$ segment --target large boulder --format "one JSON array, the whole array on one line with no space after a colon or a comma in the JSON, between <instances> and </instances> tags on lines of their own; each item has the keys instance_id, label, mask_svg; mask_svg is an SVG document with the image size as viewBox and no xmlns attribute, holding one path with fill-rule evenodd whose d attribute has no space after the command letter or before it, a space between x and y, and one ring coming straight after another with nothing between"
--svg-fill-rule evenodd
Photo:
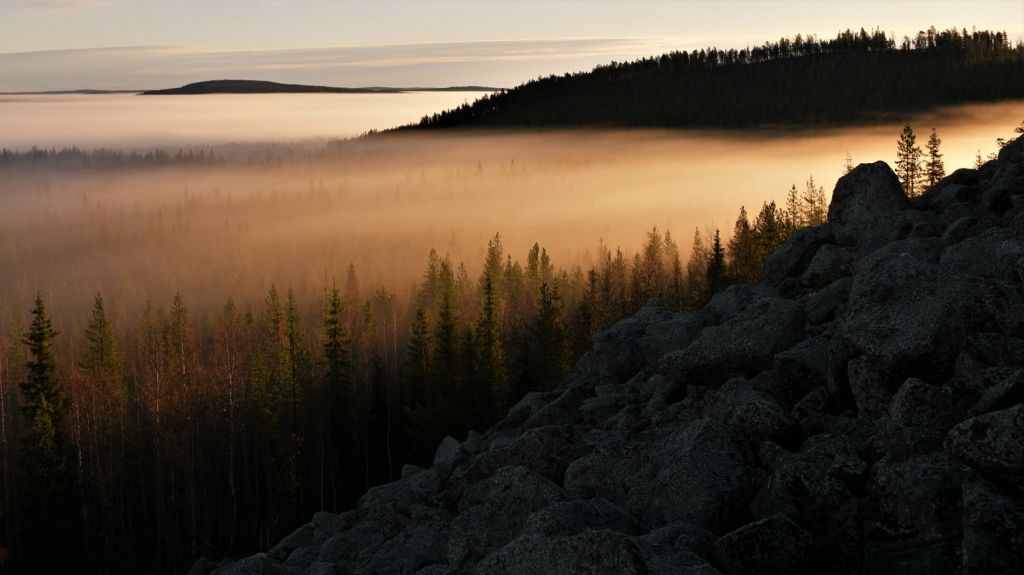
<instances>
[{"instance_id":1,"label":"large boulder","mask_svg":"<svg viewBox=\"0 0 1024 575\"><path fill-rule=\"evenodd\" d=\"M896 223L895 214L909 208L910 204L896 176L885 162L877 162L870 164L861 164L838 181L833 193L828 215L837 244L857 247L859 253L867 253L890 241L897 239L899 235L899 227Z\"/></svg>"},{"instance_id":2,"label":"large boulder","mask_svg":"<svg viewBox=\"0 0 1024 575\"><path fill-rule=\"evenodd\" d=\"M620 533L605 531L585 531L568 537L550 537L535 535L521 537L485 559L473 569L472 573L487 574L502 573L512 575L532 575L540 573L556 573L570 575L586 575L599 573L634 574L647 574L646 563L640 550L630 538Z\"/></svg>"},{"instance_id":3,"label":"large boulder","mask_svg":"<svg viewBox=\"0 0 1024 575\"><path fill-rule=\"evenodd\" d=\"M957 458L982 471L998 476L1006 476L1019 479L1024 477L1024 404L984 414L963 422L952 429L947 436L945 441L946 449Z\"/></svg>"},{"instance_id":4,"label":"large boulder","mask_svg":"<svg viewBox=\"0 0 1024 575\"><path fill-rule=\"evenodd\" d=\"M518 535L532 513L565 498L562 490L552 482L522 466L509 466L497 470L493 476L468 488L459 505L459 514L452 523L448 538L448 559L452 565L459 567L482 558L509 542Z\"/></svg>"},{"instance_id":5,"label":"large boulder","mask_svg":"<svg viewBox=\"0 0 1024 575\"><path fill-rule=\"evenodd\" d=\"M818 553L819 543L813 534L783 515L775 515L747 525L725 535L714 543L714 553L728 575L783 575L806 571L818 561Z\"/></svg>"},{"instance_id":6,"label":"large boulder","mask_svg":"<svg viewBox=\"0 0 1024 575\"><path fill-rule=\"evenodd\" d=\"M783 298L766 298L752 304L741 313L720 325L707 328L689 345L681 350L665 354L660 361L659 367L661 371L676 380L695 385L711 385L723 383L730 374L753 375L771 366L775 354L791 347L803 337L804 315L802 307L799 303Z\"/></svg>"},{"instance_id":7,"label":"large boulder","mask_svg":"<svg viewBox=\"0 0 1024 575\"><path fill-rule=\"evenodd\" d=\"M1019 489L1001 487L981 477L973 476L963 482L963 567L966 574L1010 573L1020 569L1024 562L1024 496Z\"/></svg>"}]
</instances>

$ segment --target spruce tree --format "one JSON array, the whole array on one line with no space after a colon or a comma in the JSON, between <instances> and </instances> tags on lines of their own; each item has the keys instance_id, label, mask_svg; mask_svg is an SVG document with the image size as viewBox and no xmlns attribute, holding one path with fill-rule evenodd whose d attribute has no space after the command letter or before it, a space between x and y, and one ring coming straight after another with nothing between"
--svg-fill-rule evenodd
<instances>
[{"instance_id":1,"label":"spruce tree","mask_svg":"<svg viewBox=\"0 0 1024 575\"><path fill-rule=\"evenodd\" d=\"M926 145L927 155L925 162L925 182L926 188L932 187L945 177L945 169L940 150L941 140L937 135L936 130L933 128L930 136Z\"/></svg>"},{"instance_id":2,"label":"spruce tree","mask_svg":"<svg viewBox=\"0 0 1024 575\"><path fill-rule=\"evenodd\" d=\"M324 487L330 494L331 507L337 509L344 505L344 498L355 494L354 484L353 447L352 437L353 427L351 423L355 411L352 407L350 346L350 340L345 318L345 307L338 287L335 282L328 290L322 320L322 333L323 391L325 395L325 425L327 433L325 464L330 485Z\"/></svg>"},{"instance_id":3,"label":"spruce tree","mask_svg":"<svg viewBox=\"0 0 1024 575\"><path fill-rule=\"evenodd\" d=\"M756 254L751 227L745 208L741 206L733 231L733 235L728 244L728 250L727 257L730 277L735 281L742 282L755 282L758 271Z\"/></svg>"},{"instance_id":4,"label":"spruce tree","mask_svg":"<svg viewBox=\"0 0 1024 575\"><path fill-rule=\"evenodd\" d=\"M685 294L685 308L689 310L697 309L709 299L708 288L708 279L707 272L710 259L709 251L704 247L704 240L699 229L695 229L691 253L687 266L686 281L684 285Z\"/></svg>"},{"instance_id":5,"label":"spruce tree","mask_svg":"<svg viewBox=\"0 0 1024 575\"><path fill-rule=\"evenodd\" d=\"M23 489L20 498L22 510L20 527L23 537L26 572L61 572L62 558L75 557L74 548L78 541L77 526L78 506L75 500L75 473L71 458L71 445L65 425L72 404L59 381L57 359L52 345L56 336L41 296L37 295L32 313L33 321L23 340L30 357L26 364L27 377L19 386L24 398L21 408L27 422L23 439L20 469ZM51 541L61 541L71 548L55 555L51 546Z\"/></svg>"},{"instance_id":6,"label":"spruce tree","mask_svg":"<svg viewBox=\"0 0 1024 575\"><path fill-rule=\"evenodd\" d=\"M804 217L803 200L795 184L793 184L787 193L785 216L787 226L791 232L801 228L805 227Z\"/></svg>"},{"instance_id":7,"label":"spruce tree","mask_svg":"<svg viewBox=\"0 0 1024 575\"><path fill-rule=\"evenodd\" d=\"M529 343L530 351L529 363L530 367L530 386L535 390L549 390L559 383L568 371L568 361L557 288L544 282L540 287L537 305L537 313L532 326Z\"/></svg>"},{"instance_id":8,"label":"spruce tree","mask_svg":"<svg viewBox=\"0 0 1024 575\"><path fill-rule=\"evenodd\" d=\"M511 398L509 393L503 346L499 328L495 289L490 276L490 269L485 269L481 306L476 327L475 341L477 349L476 358L476 378L475 385L476 407L484 417L480 426L484 426L506 408Z\"/></svg>"},{"instance_id":9,"label":"spruce tree","mask_svg":"<svg viewBox=\"0 0 1024 575\"><path fill-rule=\"evenodd\" d=\"M898 141L895 172L906 194L911 197L920 195L921 163L922 150L916 145L916 137L911 126L908 122L904 127Z\"/></svg>"},{"instance_id":10,"label":"spruce tree","mask_svg":"<svg viewBox=\"0 0 1024 575\"><path fill-rule=\"evenodd\" d=\"M726 274L725 251L722 244L719 230L716 229L714 233L710 256L707 269L708 295L708 299L726 287Z\"/></svg>"},{"instance_id":11,"label":"spruce tree","mask_svg":"<svg viewBox=\"0 0 1024 575\"><path fill-rule=\"evenodd\" d=\"M87 342L84 358L81 363L81 368L96 379L104 393L116 397L121 397L124 391L120 389L122 372L122 364L112 325L107 317L101 295L97 294L94 300L92 315L86 327L85 335Z\"/></svg>"}]
</instances>

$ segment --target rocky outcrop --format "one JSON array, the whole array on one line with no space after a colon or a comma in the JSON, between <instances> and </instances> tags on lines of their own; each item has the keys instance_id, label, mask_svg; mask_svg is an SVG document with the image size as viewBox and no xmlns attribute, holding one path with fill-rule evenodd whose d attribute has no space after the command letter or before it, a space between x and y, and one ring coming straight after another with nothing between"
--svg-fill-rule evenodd
<instances>
[{"instance_id":1,"label":"rocky outcrop","mask_svg":"<svg viewBox=\"0 0 1024 575\"><path fill-rule=\"evenodd\" d=\"M908 200L884 162L859 166L837 183L826 226L797 233L768 260L758 286L732 286L695 314L679 314L656 302L595 338L595 346L556 391L527 395L494 429L461 442L449 437L440 445L431 469L408 467L400 481L370 490L355 509L339 515L321 514L269 551L216 569L220 574L459 573L1010 573L1024 560L1024 142L1017 140L979 170L959 170L920 197Z\"/></svg>"}]
</instances>

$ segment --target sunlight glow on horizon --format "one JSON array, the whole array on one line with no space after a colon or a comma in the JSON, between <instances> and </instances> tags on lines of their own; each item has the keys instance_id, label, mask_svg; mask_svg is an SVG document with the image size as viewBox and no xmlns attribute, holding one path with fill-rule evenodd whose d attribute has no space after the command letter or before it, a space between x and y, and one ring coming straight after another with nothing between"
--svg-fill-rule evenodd
<instances>
[{"instance_id":1,"label":"sunlight glow on horizon","mask_svg":"<svg viewBox=\"0 0 1024 575\"><path fill-rule=\"evenodd\" d=\"M985 0L977 2L867 1L805 1L605 0L512 1L504 0L376 0L179 1L174 3L158 0L5 0L0 5L0 91L160 88L206 79L260 75L255 79L348 86L391 85L406 86L493 85L507 88L541 75L584 70L612 60L629 60L676 50L708 47L739 48L801 33L829 37L846 28L880 29L899 38L929 26L1005 30L1014 41L1024 38L1024 3L1017 0Z\"/></svg>"}]
</instances>

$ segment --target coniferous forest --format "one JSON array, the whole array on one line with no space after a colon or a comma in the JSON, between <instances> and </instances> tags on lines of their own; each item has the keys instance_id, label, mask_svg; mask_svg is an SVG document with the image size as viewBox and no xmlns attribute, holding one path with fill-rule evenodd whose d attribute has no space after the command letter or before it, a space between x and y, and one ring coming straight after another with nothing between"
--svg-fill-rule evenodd
<instances>
[{"instance_id":1,"label":"coniferous forest","mask_svg":"<svg viewBox=\"0 0 1024 575\"><path fill-rule=\"evenodd\" d=\"M153 302L129 325L115 325L97 293L83 333L65 335L67 353L56 353L58 331L42 298L36 298L27 328L0 325L0 455L3 459L4 536L15 556L32 559L12 567L23 571L182 572L197 557L224 557L266 548L315 511L347 509L369 487L396 479L405 464L429 465L439 440L487 428L528 392L554 389L589 346L592 335L656 298L677 309L694 309L733 282L752 282L766 257L795 229L825 219L825 192L811 180L803 190L791 189L787 209L766 202L752 220L742 207L729 240L718 230L695 231L692 252L684 258L671 234L652 229L637 253L605 250L593 268L556 269L544 247L533 245L522 262L507 251L498 234L489 243L480 277L469 277L464 264L430 251L420 280L406 295L362 284L355 266L325 283L319 302L299 301L287 286L269 286L261 306L242 306L229 299L216 313L195 315L180 293L168 302ZM73 552L47 554L56 530Z\"/></svg>"},{"instance_id":2,"label":"coniferous forest","mask_svg":"<svg viewBox=\"0 0 1024 575\"><path fill-rule=\"evenodd\" d=\"M474 127L509 128L580 127L705 127L746 128L764 126L838 125L903 117L907 113L950 104L1024 97L1024 44L1012 42L1004 32L930 29L899 41L880 30L845 31L830 39L799 35L742 49L706 49L674 52L624 63L613 62L586 72L544 77L453 109L428 116L408 129Z\"/></svg>"}]
</instances>

